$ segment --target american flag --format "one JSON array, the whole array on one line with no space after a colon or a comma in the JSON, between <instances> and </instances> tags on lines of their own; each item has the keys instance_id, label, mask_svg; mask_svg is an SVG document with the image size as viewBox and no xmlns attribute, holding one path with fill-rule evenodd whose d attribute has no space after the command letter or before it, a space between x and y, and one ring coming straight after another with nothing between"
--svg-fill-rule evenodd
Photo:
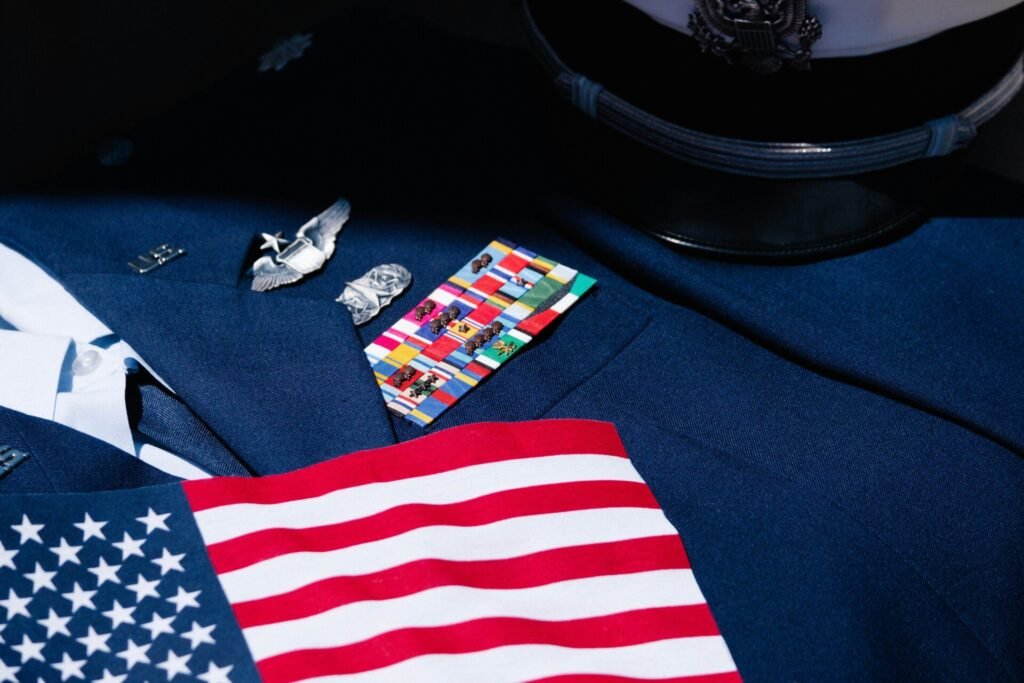
<instances>
[{"instance_id":1,"label":"american flag","mask_svg":"<svg viewBox=\"0 0 1024 683\"><path fill-rule=\"evenodd\" d=\"M0 681L138 680L267 681L526 681L606 683L633 681L739 682L735 665L695 579L678 534L630 462L612 425L591 421L555 420L512 424L489 423L459 427L383 449L356 453L296 472L259 479L218 478L162 487L90 495L10 496L1 503L0 610L7 609L0 651Z\"/></svg>"}]
</instances>

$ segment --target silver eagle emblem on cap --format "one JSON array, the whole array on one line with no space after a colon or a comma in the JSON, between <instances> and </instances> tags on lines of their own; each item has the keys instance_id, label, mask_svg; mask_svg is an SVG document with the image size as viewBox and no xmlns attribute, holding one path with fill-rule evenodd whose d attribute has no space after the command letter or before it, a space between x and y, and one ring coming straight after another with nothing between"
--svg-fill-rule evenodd
<instances>
[{"instance_id":1,"label":"silver eagle emblem on cap","mask_svg":"<svg viewBox=\"0 0 1024 683\"><path fill-rule=\"evenodd\" d=\"M274 235L263 233L264 242L261 249L274 251L273 255L265 255L256 260L252 267L253 280L251 287L252 291L262 292L295 282L320 269L334 253L336 238L350 216L350 205L348 201L340 199L323 212L309 221L298 230L295 239L290 242L280 237L281 233Z\"/></svg>"},{"instance_id":2,"label":"silver eagle emblem on cap","mask_svg":"<svg viewBox=\"0 0 1024 683\"><path fill-rule=\"evenodd\" d=\"M700 44L701 50L722 58L732 64L740 64L755 72L768 74L778 72L785 66L800 70L810 69L811 46L821 38L822 26L819 20L807 13L806 0L695 0L695 9L689 17L688 26L693 36Z\"/></svg>"}]
</instances>

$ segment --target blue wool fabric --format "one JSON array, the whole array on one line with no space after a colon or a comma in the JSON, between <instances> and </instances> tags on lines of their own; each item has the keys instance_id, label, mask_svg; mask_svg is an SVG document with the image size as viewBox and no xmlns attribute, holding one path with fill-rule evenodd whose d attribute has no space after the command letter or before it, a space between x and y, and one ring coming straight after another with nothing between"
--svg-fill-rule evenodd
<instances>
[{"instance_id":1,"label":"blue wool fabric","mask_svg":"<svg viewBox=\"0 0 1024 683\"><path fill-rule=\"evenodd\" d=\"M429 430L485 420L579 417L614 421L638 469L684 538L697 578L744 678L750 680L1024 680L1024 358L1024 208L986 178L988 216L964 198L910 236L873 250L816 264L776 267L727 264L680 254L601 211L561 181L545 121L549 94L539 69L523 53L456 39L442 32L367 11L318 29L305 56L278 72L258 73L255 65L130 135L139 151L135 162L120 168L88 168L0 202L0 239L44 264L83 304L132 345L236 459L257 474L286 471L346 452L407 440L424 430L388 415L361 349L494 237L504 237L597 278L598 286L525 350L445 413ZM0 410L0 441L32 452L33 459L0 482L0 491L94 490L158 483L168 478L70 431ZM341 195L352 201L353 213L327 266L297 284L260 294L250 291L247 270L259 253L259 232L292 232ZM337 297L346 283L380 263L401 263L414 274L411 288L369 324L356 329ZM164 242L187 249L187 255L146 275L132 273L125 262Z\"/></svg>"}]
</instances>

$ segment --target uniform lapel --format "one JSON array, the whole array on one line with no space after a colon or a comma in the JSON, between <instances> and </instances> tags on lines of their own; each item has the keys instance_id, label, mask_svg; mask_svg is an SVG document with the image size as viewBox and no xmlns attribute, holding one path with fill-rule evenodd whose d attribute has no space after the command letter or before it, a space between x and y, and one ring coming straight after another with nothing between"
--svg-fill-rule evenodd
<instances>
[{"instance_id":1,"label":"uniform lapel","mask_svg":"<svg viewBox=\"0 0 1024 683\"><path fill-rule=\"evenodd\" d=\"M79 297L94 304L105 321L127 339L178 395L253 471L263 474L287 471L343 453L394 442L390 426L346 309L337 303L219 286L88 274L67 279Z\"/></svg>"},{"instance_id":2,"label":"uniform lapel","mask_svg":"<svg viewBox=\"0 0 1024 683\"><path fill-rule=\"evenodd\" d=\"M75 492L86 492L153 485L177 481L175 477L160 471L95 438L53 422L33 417L0 407L0 445L17 449L27 454L28 458L0 479L0 493Z\"/></svg>"},{"instance_id":3,"label":"uniform lapel","mask_svg":"<svg viewBox=\"0 0 1024 683\"><path fill-rule=\"evenodd\" d=\"M265 293L252 292L244 272L254 256L253 239L260 231L294 230L324 207L289 208L220 202L183 206L158 201L118 198L105 203L94 200L71 207L55 202L19 208L21 216L5 216L13 235L3 238L49 268L84 306L126 340L207 426L247 467L259 474L276 473L311 464L342 453L394 443L395 438L346 308L322 293L331 290L323 284L303 289L303 283ZM144 276L132 272L125 262L150 248L168 242L186 249L188 254ZM344 285L338 266L344 258L344 232L334 258L313 279L336 279L338 292ZM89 235L88 245L81 244L83 234Z\"/></svg>"}]
</instances>

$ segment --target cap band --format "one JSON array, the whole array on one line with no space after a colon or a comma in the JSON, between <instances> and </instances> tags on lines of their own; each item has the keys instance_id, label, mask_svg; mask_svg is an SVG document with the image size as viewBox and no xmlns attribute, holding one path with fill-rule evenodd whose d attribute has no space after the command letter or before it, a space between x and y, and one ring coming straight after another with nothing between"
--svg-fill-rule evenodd
<instances>
[{"instance_id":1,"label":"cap band","mask_svg":"<svg viewBox=\"0 0 1024 683\"><path fill-rule=\"evenodd\" d=\"M886 135L824 143L766 142L713 135L670 123L633 105L584 75L573 71L562 60L535 23L527 0L524 5L529 36L543 65L553 77L557 91L587 115L638 141L684 161L727 173L772 178L818 178L851 175L875 171L930 157L944 156L963 148L975 137L977 128L1005 107L1024 86L1024 65L1019 57L1008 73L992 88L959 113Z\"/></svg>"}]
</instances>

